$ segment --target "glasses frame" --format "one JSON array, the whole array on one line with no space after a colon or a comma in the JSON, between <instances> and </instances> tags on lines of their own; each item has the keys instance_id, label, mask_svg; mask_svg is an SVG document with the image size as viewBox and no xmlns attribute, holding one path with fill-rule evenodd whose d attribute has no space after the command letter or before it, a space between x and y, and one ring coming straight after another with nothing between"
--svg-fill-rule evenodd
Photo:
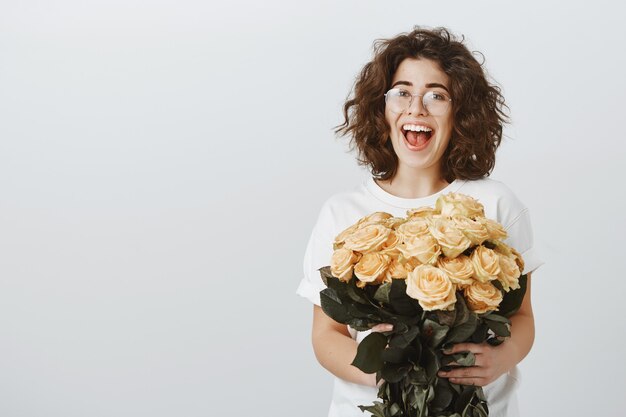
<instances>
[{"instance_id":1,"label":"glasses frame","mask_svg":"<svg viewBox=\"0 0 626 417\"><path fill-rule=\"evenodd\" d=\"M415 97L422 97L422 107L430 114L434 116L440 116L444 114L449 110L450 106L450 102L452 102L452 98L447 98L447 106L446 111L440 114L432 114L424 102L424 98L427 94L436 92L436 90L430 90L422 94L412 94L406 90L397 87L389 90L384 94L385 102L387 104L387 95L391 92L395 90L400 91L406 91L411 97L409 104L406 109L400 112L393 112L399 114L403 113L408 110L411 106ZM448 95L446 92L444 95ZM437 94L442 94L441 92Z\"/></svg>"}]
</instances>

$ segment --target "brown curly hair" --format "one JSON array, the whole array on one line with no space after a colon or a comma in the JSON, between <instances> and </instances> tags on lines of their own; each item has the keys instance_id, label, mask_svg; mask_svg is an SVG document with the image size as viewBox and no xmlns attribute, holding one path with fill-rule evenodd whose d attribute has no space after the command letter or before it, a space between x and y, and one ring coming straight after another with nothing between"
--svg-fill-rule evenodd
<instances>
[{"instance_id":1,"label":"brown curly hair","mask_svg":"<svg viewBox=\"0 0 626 417\"><path fill-rule=\"evenodd\" d=\"M363 67L353 86L354 95L351 99L349 94L343 107L344 123L334 127L336 134L346 135L351 133L351 150L358 148L358 165L369 165L373 175L379 179L386 180L394 177L399 163L389 136L390 127L385 118L385 106L384 95L390 87L393 76L401 62L407 58L425 58L437 62L450 81L450 92L452 97L453 131L447 148L442 157L442 175L449 183L456 179L478 179L489 175L495 164L495 153L501 142L503 125L509 121L504 109L508 110L499 87L488 83L486 72L463 43L464 36L460 41L445 28L425 29L415 25L413 31L388 39L378 39L374 41L374 58Z\"/></svg>"}]
</instances>

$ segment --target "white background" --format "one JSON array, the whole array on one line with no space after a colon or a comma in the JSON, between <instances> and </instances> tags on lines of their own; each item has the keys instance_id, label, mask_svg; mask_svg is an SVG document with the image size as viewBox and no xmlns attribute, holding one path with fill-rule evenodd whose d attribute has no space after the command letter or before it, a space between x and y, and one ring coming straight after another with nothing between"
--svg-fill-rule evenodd
<instances>
[{"instance_id":1,"label":"white background","mask_svg":"<svg viewBox=\"0 0 626 417\"><path fill-rule=\"evenodd\" d=\"M331 128L341 122L341 106L360 68L370 59L373 40L411 30L413 25L444 26L467 37L470 49L483 52L489 73L502 87L513 116L492 177L505 182L531 210L536 242L546 262L532 277L537 341L522 364L521 408L524 416L616 416L624 414L624 233L624 104L626 100L623 10L610 1L441 2L356 0L336 2L260 1L212 3L174 0L31 1L0 0L0 417L166 416L326 416L331 392L331 376L315 360L310 341L311 303L294 294L302 274L302 255L322 202L333 193L355 186L366 174L347 150L347 139L335 139Z\"/></svg>"}]
</instances>

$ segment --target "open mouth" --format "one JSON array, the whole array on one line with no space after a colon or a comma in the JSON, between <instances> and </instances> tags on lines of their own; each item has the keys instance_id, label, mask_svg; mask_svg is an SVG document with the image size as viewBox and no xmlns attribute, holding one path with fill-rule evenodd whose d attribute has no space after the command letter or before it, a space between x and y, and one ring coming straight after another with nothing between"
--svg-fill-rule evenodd
<instances>
[{"instance_id":1,"label":"open mouth","mask_svg":"<svg viewBox=\"0 0 626 417\"><path fill-rule=\"evenodd\" d=\"M406 141L410 149L416 150L424 148L435 132L430 128L425 126L415 125L404 125L401 130Z\"/></svg>"}]
</instances>

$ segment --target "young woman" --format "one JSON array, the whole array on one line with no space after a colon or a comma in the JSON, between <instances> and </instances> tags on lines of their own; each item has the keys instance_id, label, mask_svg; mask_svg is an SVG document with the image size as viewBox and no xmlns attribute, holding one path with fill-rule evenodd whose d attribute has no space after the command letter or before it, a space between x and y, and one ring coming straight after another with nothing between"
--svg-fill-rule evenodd
<instances>
[{"instance_id":1,"label":"young woman","mask_svg":"<svg viewBox=\"0 0 626 417\"><path fill-rule=\"evenodd\" d=\"M456 344L451 352L470 351L476 355L475 365L439 374L455 383L482 386L488 402L490 417L515 417L519 415L516 396L520 375L517 365L528 353L534 341L534 321L530 296L530 273L543 263L533 249L533 237L528 208L501 182L488 178L495 164L495 153L501 141L503 124L506 120L504 100L498 88L488 82L482 67L465 45L444 28L430 30L417 27L411 32L375 42L373 61L366 64L357 78L352 96L344 105L344 123L337 127L336 133L349 134L358 151L358 163L369 167L371 174L357 187L331 196L324 202L313 230L304 257L304 276L296 292L313 302L312 342L317 360L336 378L328 417L363 417L363 412L356 406L372 404L377 397L375 374L366 374L350 364L355 356L358 343L371 332L358 332L329 318L320 307L319 292L325 288L317 269L330 264L335 236L362 217L381 210L404 218L408 209L434 204L439 195L451 192L467 194L479 200L484 205L486 217L498 220L506 229L509 237L504 241L522 254L525 264L523 273L528 274L527 291L521 308L511 319L511 337L499 345L464 343ZM378 325L370 331L386 331L389 325Z\"/></svg>"}]
</instances>

